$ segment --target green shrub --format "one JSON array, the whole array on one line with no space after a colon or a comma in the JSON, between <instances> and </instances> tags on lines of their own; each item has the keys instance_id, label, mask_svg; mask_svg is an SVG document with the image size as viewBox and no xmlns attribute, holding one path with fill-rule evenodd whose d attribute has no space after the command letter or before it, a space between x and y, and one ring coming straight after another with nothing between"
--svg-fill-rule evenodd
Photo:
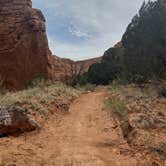
<instances>
[{"instance_id":1,"label":"green shrub","mask_svg":"<svg viewBox=\"0 0 166 166\"><path fill-rule=\"evenodd\" d=\"M109 63L101 62L103 63L98 63L94 64L89 68L88 73L88 79L87 79L89 83L99 85L108 85L109 83L110 82L117 78L117 77L120 72L120 68L115 62L115 64L108 62Z\"/></svg>"},{"instance_id":2,"label":"green shrub","mask_svg":"<svg viewBox=\"0 0 166 166\"><path fill-rule=\"evenodd\" d=\"M76 76L71 82L71 86L81 85L82 86L87 84L88 82L87 78L88 80L88 73L84 73L84 74Z\"/></svg>"},{"instance_id":3,"label":"green shrub","mask_svg":"<svg viewBox=\"0 0 166 166\"><path fill-rule=\"evenodd\" d=\"M166 87L161 87L163 88L160 88L158 92L159 96L164 97L166 98Z\"/></svg>"},{"instance_id":4,"label":"green shrub","mask_svg":"<svg viewBox=\"0 0 166 166\"><path fill-rule=\"evenodd\" d=\"M129 83L126 79L120 77L116 79L111 82L110 81L110 86L114 88L116 88L122 85L125 85Z\"/></svg>"},{"instance_id":5,"label":"green shrub","mask_svg":"<svg viewBox=\"0 0 166 166\"><path fill-rule=\"evenodd\" d=\"M137 75L132 76L130 81L136 84L141 85L147 82L146 77L142 75L139 74L135 74Z\"/></svg>"},{"instance_id":6,"label":"green shrub","mask_svg":"<svg viewBox=\"0 0 166 166\"><path fill-rule=\"evenodd\" d=\"M127 114L127 109L125 101L119 98L114 98L110 97L108 100L107 98L106 105L111 111L112 112L117 115L122 118L126 116Z\"/></svg>"}]
</instances>

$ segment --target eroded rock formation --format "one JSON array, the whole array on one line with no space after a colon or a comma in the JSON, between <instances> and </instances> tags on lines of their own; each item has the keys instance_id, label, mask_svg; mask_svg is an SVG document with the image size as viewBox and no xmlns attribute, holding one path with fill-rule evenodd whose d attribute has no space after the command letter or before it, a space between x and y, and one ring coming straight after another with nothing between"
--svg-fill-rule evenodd
<instances>
[{"instance_id":1,"label":"eroded rock formation","mask_svg":"<svg viewBox=\"0 0 166 166\"><path fill-rule=\"evenodd\" d=\"M49 49L48 44L47 38L45 30L45 19L41 11L37 9L33 9L31 0L0 0L0 79L4 81L4 85L9 89L20 89L24 87L28 81L39 75L44 75L48 77L51 69L50 67L51 53Z\"/></svg>"},{"instance_id":2,"label":"eroded rock formation","mask_svg":"<svg viewBox=\"0 0 166 166\"><path fill-rule=\"evenodd\" d=\"M53 72L53 77L55 81L58 81L67 82L71 79L75 77L77 75L83 74L83 73L87 72L90 66L95 63L101 62L102 58L103 57L94 58L86 60L79 61L75 61L68 59L60 58L56 56L54 56L53 59L53 68L52 66Z\"/></svg>"}]
</instances>

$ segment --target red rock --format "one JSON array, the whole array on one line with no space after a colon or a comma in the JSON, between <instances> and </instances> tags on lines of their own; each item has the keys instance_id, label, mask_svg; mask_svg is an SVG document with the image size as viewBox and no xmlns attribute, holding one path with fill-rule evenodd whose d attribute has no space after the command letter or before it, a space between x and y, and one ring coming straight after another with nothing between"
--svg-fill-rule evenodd
<instances>
[{"instance_id":1,"label":"red rock","mask_svg":"<svg viewBox=\"0 0 166 166\"><path fill-rule=\"evenodd\" d=\"M47 38L45 30L45 20L43 15L41 11L37 9L33 9L31 0L1 0L0 3L0 63L0 79L4 81L4 85L9 89L20 89L24 87L28 81L33 79L36 76L43 75L49 78L51 69L51 53L49 49L48 44Z\"/></svg>"},{"instance_id":2,"label":"red rock","mask_svg":"<svg viewBox=\"0 0 166 166\"><path fill-rule=\"evenodd\" d=\"M89 68L92 64L101 62L102 58L103 57L94 58L86 60L78 61L73 61L69 59L60 58L56 56L54 56L53 59L53 77L55 81L59 81L66 82L71 79L75 77L77 75L82 74L88 71Z\"/></svg>"},{"instance_id":3,"label":"red rock","mask_svg":"<svg viewBox=\"0 0 166 166\"><path fill-rule=\"evenodd\" d=\"M18 107L10 106L12 107L0 107L0 136L2 136L7 134L20 133L28 131L31 131L37 129L38 127L37 123L34 120L27 116L26 111Z\"/></svg>"}]
</instances>

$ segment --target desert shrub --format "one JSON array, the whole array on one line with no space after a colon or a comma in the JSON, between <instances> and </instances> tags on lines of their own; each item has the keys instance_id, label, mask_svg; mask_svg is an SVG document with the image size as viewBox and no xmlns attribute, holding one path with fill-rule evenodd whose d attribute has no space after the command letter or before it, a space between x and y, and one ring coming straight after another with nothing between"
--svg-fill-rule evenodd
<instances>
[{"instance_id":1,"label":"desert shrub","mask_svg":"<svg viewBox=\"0 0 166 166\"><path fill-rule=\"evenodd\" d=\"M85 73L81 75L77 75L73 80L72 79L71 86L81 85L79 86L86 85L88 82L88 73Z\"/></svg>"},{"instance_id":2,"label":"desert shrub","mask_svg":"<svg viewBox=\"0 0 166 166\"><path fill-rule=\"evenodd\" d=\"M79 95L79 91L71 87L69 87L63 84L57 83L58 84L53 84L46 87L37 87L20 91L14 92L8 92L0 97L0 101L1 105L9 106L12 105L27 105L29 109L31 109L38 112L42 115L44 116L45 115L50 111L52 104L61 104L61 103L64 99L69 100L69 101L74 99Z\"/></svg>"},{"instance_id":3,"label":"desert shrub","mask_svg":"<svg viewBox=\"0 0 166 166\"><path fill-rule=\"evenodd\" d=\"M131 82L136 84L141 87L141 86L147 82L147 80L145 76L138 74L134 74L136 75L131 76L130 81Z\"/></svg>"},{"instance_id":4,"label":"desert shrub","mask_svg":"<svg viewBox=\"0 0 166 166\"><path fill-rule=\"evenodd\" d=\"M164 97L166 98L166 87L163 87L159 89L158 92L159 96Z\"/></svg>"},{"instance_id":5,"label":"desert shrub","mask_svg":"<svg viewBox=\"0 0 166 166\"><path fill-rule=\"evenodd\" d=\"M89 84L89 83L84 86L84 87L86 91L94 91L96 87L96 85L94 84Z\"/></svg>"},{"instance_id":6,"label":"desert shrub","mask_svg":"<svg viewBox=\"0 0 166 166\"><path fill-rule=\"evenodd\" d=\"M42 75L40 75L33 78L33 79L27 82L27 88L42 87L50 85L51 82L44 76Z\"/></svg>"},{"instance_id":7,"label":"desert shrub","mask_svg":"<svg viewBox=\"0 0 166 166\"><path fill-rule=\"evenodd\" d=\"M81 91L91 91L92 92L96 89L96 85L94 84L86 83L88 84L82 85L77 84L75 87L77 89Z\"/></svg>"},{"instance_id":8,"label":"desert shrub","mask_svg":"<svg viewBox=\"0 0 166 166\"><path fill-rule=\"evenodd\" d=\"M123 77L118 77L118 78L114 80L111 82L110 81L110 86L114 88L116 88L122 85L126 85L129 84L129 81Z\"/></svg>"},{"instance_id":9,"label":"desert shrub","mask_svg":"<svg viewBox=\"0 0 166 166\"><path fill-rule=\"evenodd\" d=\"M96 63L98 64L94 64L89 68L88 75L88 82L92 84L103 85L107 85L111 79L111 73L110 75L109 71L110 73L109 66L104 64L105 63Z\"/></svg>"},{"instance_id":10,"label":"desert shrub","mask_svg":"<svg viewBox=\"0 0 166 166\"><path fill-rule=\"evenodd\" d=\"M109 83L110 82L117 78L120 71L120 68L118 66L103 62L104 63L100 63L94 64L89 68L88 75L88 79L87 79L89 83L99 85L108 85Z\"/></svg>"},{"instance_id":11,"label":"desert shrub","mask_svg":"<svg viewBox=\"0 0 166 166\"><path fill-rule=\"evenodd\" d=\"M127 107L125 101L117 97L111 97L109 98L108 98L106 102L106 106L107 106L110 111L111 109L111 112L115 114L119 117L124 118L127 114Z\"/></svg>"},{"instance_id":12,"label":"desert shrub","mask_svg":"<svg viewBox=\"0 0 166 166\"><path fill-rule=\"evenodd\" d=\"M0 166L5 166L5 164L0 164Z\"/></svg>"}]
</instances>

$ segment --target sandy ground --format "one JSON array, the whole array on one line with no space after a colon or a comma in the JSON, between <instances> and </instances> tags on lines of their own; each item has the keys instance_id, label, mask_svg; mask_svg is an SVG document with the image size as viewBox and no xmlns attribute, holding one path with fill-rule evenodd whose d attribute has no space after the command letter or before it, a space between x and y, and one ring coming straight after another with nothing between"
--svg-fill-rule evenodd
<instances>
[{"instance_id":1,"label":"sandy ground","mask_svg":"<svg viewBox=\"0 0 166 166\"><path fill-rule=\"evenodd\" d=\"M0 138L0 162L6 166L136 166L136 160L129 155L128 151L129 147L123 138L120 129L115 123L108 115L104 108L104 100L106 96L105 90L101 90L99 91L81 95L72 105L68 113L61 115L54 114L49 117L45 124L43 125L41 130L37 132L28 133L18 137Z\"/></svg>"}]
</instances>

